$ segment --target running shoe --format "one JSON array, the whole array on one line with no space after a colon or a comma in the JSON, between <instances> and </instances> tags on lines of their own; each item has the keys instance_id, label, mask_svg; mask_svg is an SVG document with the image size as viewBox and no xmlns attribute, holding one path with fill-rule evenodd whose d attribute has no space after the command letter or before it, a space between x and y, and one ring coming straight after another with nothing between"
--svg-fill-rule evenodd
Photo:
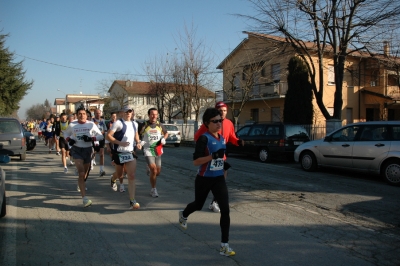
<instances>
[{"instance_id":1,"label":"running shoe","mask_svg":"<svg viewBox=\"0 0 400 266\"><path fill-rule=\"evenodd\" d=\"M77 191L80 192L81 192L79 185L77 185ZM87 191L88 190L86 184L85 187L85 191Z\"/></svg>"},{"instance_id":2,"label":"running shoe","mask_svg":"<svg viewBox=\"0 0 400 266\"><path fill-rule=\"evenodd\" d=\"M93 160L93 165L97 165L95 160Z\"/></svg>"},{"instance_id":3,"label":"running shoe","mask_svg":"<svg viewBox=\"0 0 400 266\"><path fill-rule=\"evenodd\" d=\"M220 255L227 256L231 256L235 255L235 251L234 251L230 248L228 243L221 243L220 251Z\"/></svg>"},{"instance_id":4,"label":"running shoe","mask_svg":"<svg viewBox=\"0 0 400 266\"><path fill-rule=\"evenodd\" d=\"M111 180L110 178L111 186L111 187L113 191L117 191L118 188L117 187L116 181L112 181L113 176L111 174Z\"/></svg>"},{"instance_id":5,"label":"running shoe","mask_svg":"<svg viewBox=\"0 0 400 266\"><path fill-rule=\"evenodd\" d=\"M101 172L100 170L99 177L100 177L104 176L106 173L103 169Z\"/></svg>"},{"instance_id":6,"label":"running shoe","mask_svg":"<svg viewBox=\"0 0 400 266\"><path fill-rule=\"evenodd\" d=\"M85 196L84 198L83 196L83 207L87 207L91 205L92 203L92 201Z\"/></svg>"},{"instance_id":7,"label":"running shoe","mask_svg":"<svg viewBox=\"0 0 400 266\"><path fill-rule=\"evenodd\" d=\"M56 155L59 156L60 156L60 152L56 152Z\"/></svg>"},{"instance_id":8,"label":"running shoe","mask_svg":"<svg viewBox=\"0 0 400 266\"><path fill-rule=\"evenodd\" d=\"M67 173L68 172L68 168L66 167L64 167L64 173Z\"/></svg>"},{"instance_id":9,"label":"running shoe","mask_svg":"<svg viewBox=\"0 0 400 266\"><path fill-rule=\"evenodd\" d=\"M124 184L120 184L120 189L119 189L121 193L124 192L125 192Z\"/></svg>"},{"instance_id":10,"label":"running shoe","mask_svg":"<svg viewBox=\"0 0 400 266\"><path fill-rule=\"evenodd\" d=\"M130 209L132 210L136 210L140 208L140 204L135 201L137 200L132 200L134 201L130 201Z\"/></svg>"},{"instance_id":11,"label":"running shoe","mask_svg":"<svg viewBox=\"0 0 400 266\"><path fill-rule=\"evenodd\" d=\"M187 228L187 218L184 218L183 215L183 210L180 210L179 213L179 222L182 229L186 230Z\"/></svg>"},{"instance_id":12,"label":"running shoe","mask_svg":"<svg viewBox=\"0 0 400 266\"><path fill-rule=\"evenodd\" d=\"M74 164L74 163L71 159L70 161L70 166L73 166Z\"/></svg>"},{"instance_id":13,"label":"running shoe","mask_svg":"<svg viewBox=\"0 0 400 266\"><path fill-rule=\"evenodd\" d=\"M150 195L154 198L158 197L159 196L157 192L157 189L156 188L152 188L150 192Z\"/></svg>"},{"instance_id":14,"label":"running shoe","mask_svg":"<svg viewBox=\"0 0 400 266\"><path fill-rule=\"evenodd\" d=\"M209 206L209 209L213 211L214 212L219 213L220 211L220 209L218 203L216 201L212 201Z\"/></svg>"}]
</instances>

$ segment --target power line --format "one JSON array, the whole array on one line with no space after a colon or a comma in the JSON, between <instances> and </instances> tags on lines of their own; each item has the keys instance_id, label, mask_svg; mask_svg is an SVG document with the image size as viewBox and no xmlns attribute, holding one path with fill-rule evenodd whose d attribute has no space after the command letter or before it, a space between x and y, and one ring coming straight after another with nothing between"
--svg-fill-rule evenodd
<instances>
[{"instance_id":1,"label":"power line","mask_svg":"<svg viewBox=\"0 0 400 266\"><path fill-rule=\"evenodd\" d=\"M105 74L124 75L128 75L143 76L147 76L149 75L139 74L125 74L114 72L100 71L96 70L92 70L75 67L67 66L59 64L49 62L33 58L15 53L15 55L25 58L35 61L39 62L56 66L61 67L72 69L89 72L100 73Z\"/></svg>"},{"instance_id":2,"label":"power line","mask_svg":"<svg viewBox=\"0 0 400 266\"><path fill-rule=\"evenodd\" d=\"M47 64L56 66L61 67L77 70L89 72L107 74L119 75L132 76L151 77L154 75L142 74L125 74L114 72L100 71L96 70L92 70L75 67L68 66L54 63L49 62L33 58L15 53L15 55L28 59L39 62ZM213 71L204 73L205 74L215 74L222 73L222 71Z\"/></svg>"}]
</instances>

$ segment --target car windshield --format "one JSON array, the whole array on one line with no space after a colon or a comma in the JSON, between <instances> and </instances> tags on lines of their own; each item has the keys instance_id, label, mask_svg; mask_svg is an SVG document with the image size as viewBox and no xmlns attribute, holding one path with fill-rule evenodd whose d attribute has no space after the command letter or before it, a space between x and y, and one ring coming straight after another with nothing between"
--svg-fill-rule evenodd
<instances>
[{"instance_id":1,"label":"car windshield","mask_svg":"<svg viewBox=\"0 0 400 266\"><path fill-rule=\"evenodd\" d=\"M286 137L289 138L295 136L307 136L308 138L308 134L305 128L301 126L295 125L287 125L286 128Z\"/></svg>"},{"instance_id":2,"label":"car windshield","mask_svg":"<svg viewBox=\"0 0 400 266\"><path fill-rule=\"evenodd\" d=\"M0 134L20 133L20 129L18 125L15 121L1 121L0 124Z\"/></svg>"},{"instance_id":3,"label":"car windshield","mask_svg":"<svg viewBox=\"0 0 400 266\"><path fill-rule=\"evenodd\" d=\"M168 132L169 131L179 131L177 127L178 126L170 125L164 125Z\"/></svg>"}]
</instances>

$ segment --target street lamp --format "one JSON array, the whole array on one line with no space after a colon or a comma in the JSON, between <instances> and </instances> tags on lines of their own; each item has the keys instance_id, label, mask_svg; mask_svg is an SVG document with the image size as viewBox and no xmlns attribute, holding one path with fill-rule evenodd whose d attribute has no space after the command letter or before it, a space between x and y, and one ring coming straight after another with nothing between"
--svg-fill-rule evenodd
<instances>
[{"instance_id":1,"label":"street lamp","mask_svg":"<svg viewBox=\"0 0 400 266\"><path fill-rule=\"evenodd\" d=\"M68 98L67 94L63 91L59 89L56 90L59 91L65 94L65 113L67 113L68 108L69 110L68 102Z\"/></svg>"}]
</instances>

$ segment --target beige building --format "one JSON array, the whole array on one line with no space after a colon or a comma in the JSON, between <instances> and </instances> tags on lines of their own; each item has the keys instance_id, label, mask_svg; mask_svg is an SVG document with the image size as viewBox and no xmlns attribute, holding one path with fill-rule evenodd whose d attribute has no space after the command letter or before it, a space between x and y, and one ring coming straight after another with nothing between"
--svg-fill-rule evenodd
<instances>
[{"instance_id":1,"label":"beige building","mask_svg":"<svg viewBox=\"0 0 400 266\"><path fill-rule=\"evenodd\" d=\"M147 119L148 117L147 112L149 108L157 107L157 100L160 100L160 96L156 89L157 85L152 82L147 82L124 80L115 80L108 91L111 99L110 106L110 110L118 110L120 107L128 104L134 107L135 111L135 119ZM165 93L164 106L164 118L166 121L169 114L176 120L183 119L180 110L180 106L177 102L181 99L173 93ZM211 106L215 103L215 93L203 88L199 88L202 95L200 105L201 103L201 109ZM188 120L193 120L195 116L193 108L188 115ZM173 84L167 84L167 86L173 87ZM168 91L174 91L173 89Z\"/></svg>"},{"instance_id":2,"label":"beige building","mask_svg":"<svg viewBox=\"0 0 400 266\"><path fill-rule=\"evenodd\" d=\"M245 32L248 36L216 67L223 70L223 91L216 92L216 101L222 100L228 103L233 109L234 116L229 113L230 117L237 116L240 102L243 97L249 97L249 101L244 106L237 121L241 124L252 121L283 121L283 113L285 97L287 90L287 66L290 59L296 54L290 45L284 38L251 32ZM342 120L343 124L360 121L385 120L400 120L400 106L397 102L399 98L398 74L394 66L400 66L400 61L389 56L389 46L381 44L385 52L372 56L366 53L355 53L347 57L343 83L343 99ZM333 69L332 59L327 51L324 60L324 87L323 102L332 116L335 88L335 79ZM325 124L325 119L314 100L314 124ZM310 42L306 46L311 50L316 47L314 43ZM311 59L316 62L316 56Z\"/></svg>"},{"instance_id":3,"label":"beige building","mask_svg":"<svg viewBox=\"0 0 400 266\"><path fill-rule=\"evenodd\" d=\"M85 109L89 110L93 113L97 109L103 110L104 102L103 98L99 95L87 94L66 94L66 98L56 98L54 102L55 108L55 112L58 114L65 112L69 114L75 112L80 106L84 106Z\"/></svg>"}]
</instances>

